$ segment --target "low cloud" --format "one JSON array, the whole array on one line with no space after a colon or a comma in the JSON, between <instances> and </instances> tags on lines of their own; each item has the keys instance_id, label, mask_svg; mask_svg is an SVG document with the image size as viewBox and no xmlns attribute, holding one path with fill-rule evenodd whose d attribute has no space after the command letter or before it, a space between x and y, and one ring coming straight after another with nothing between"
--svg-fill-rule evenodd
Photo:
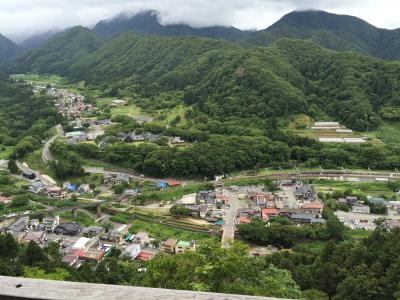
<instances>
[{"instance_id":1,"label":"low cloud","mask_svg":"<svg viewBox=\"0 0 400 300\"><path fill-rule=\"evenodd\" d=\"M154 9L160 11L160 19L163 24L171 24L184 23L196 27L200 27L217 25L234 26L244 29L264 29L276 21L285 14L293 10L320 9L338 13L343 13L356 15L378 26L394 28L400 25L400 21L396 15L400 8L397 0L383 0L379 1L367 0L356 0L352 1L338 0L207 0L56 0L14 0L12 1L0 1L0 33L18 41L35 34L54 29L62 29L76 25L91 27L100 20L110 18L122 12L133 14L143 10Z\"/></svg>"}]
</instances>

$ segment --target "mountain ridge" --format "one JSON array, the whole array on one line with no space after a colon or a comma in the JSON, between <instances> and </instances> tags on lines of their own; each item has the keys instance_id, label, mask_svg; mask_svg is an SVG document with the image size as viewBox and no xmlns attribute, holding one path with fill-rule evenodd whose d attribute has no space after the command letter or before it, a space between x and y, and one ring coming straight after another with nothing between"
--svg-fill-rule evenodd
<instances>
[{"instance_id":1,"label":"mountain ridge","mask_svg":"<svg viewBox=\"0 0 400 300\"><path fill-rule=\"evenodd\" d=\"M137 13L131 17L121 14L111 19L98 22L92 30L100 36L105 37L114 37L123 32L132 31L144 34L149 34L165 36L196 36L214 38L221 38L229 40L235 40L247 34L246 32L231 26L213 26L197 28L192 27L186 24L182 24L162 25L159 20L158 12L153 10L148 10Z\"/></svg>"}]
</instances>

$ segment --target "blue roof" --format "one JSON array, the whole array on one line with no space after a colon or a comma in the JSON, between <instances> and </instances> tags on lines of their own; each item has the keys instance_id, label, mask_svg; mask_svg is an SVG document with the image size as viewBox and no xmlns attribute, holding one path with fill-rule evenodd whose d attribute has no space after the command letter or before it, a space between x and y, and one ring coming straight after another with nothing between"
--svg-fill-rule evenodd
<instances>
[{"instance_id":1,"label":"blue roof","mask_svg":"<svg viewBox=\"0 0 400 300\"><path fill-rule=\"evenodd\" d=\"M224 225L224 221L218 221L214 224L220 225Z\"/></svg>"},{"instance_id":2,"label":"blue roof","mask_svg":"<svg viewBox=\"0 0 400 300\"><path fill-rule=\"evenodd\" d=\"M78 185L73 184L69 184L67 187L68 190L71 191L76 191L78 187L76 186Z\"/></svg>"}]
</instances>

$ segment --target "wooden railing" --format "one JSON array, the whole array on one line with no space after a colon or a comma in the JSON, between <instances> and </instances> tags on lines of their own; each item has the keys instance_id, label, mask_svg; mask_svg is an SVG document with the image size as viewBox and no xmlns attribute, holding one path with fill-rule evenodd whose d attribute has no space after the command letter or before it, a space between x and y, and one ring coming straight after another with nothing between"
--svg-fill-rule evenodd
<instances>
[{"instance_id":1,"label":"wooden railing","mask_svg":"<svg viewBox=\"0 0 400 300\"><path fill-rule=\"evenodd\" d=\"M244 300L259 299L270 300L278 298L259 297L236 295L185 291L161 289L138 287L123 286L96 284L32 279L0 276L0 299L49 299L62 300L67 299L92 300L111 300L116 299L127 300L131 299L150 300L154 300L158 299L169 300L191 299L196 300L224 300L231 299L235 300L244 299Z\"/></svg>"}]
</instances>

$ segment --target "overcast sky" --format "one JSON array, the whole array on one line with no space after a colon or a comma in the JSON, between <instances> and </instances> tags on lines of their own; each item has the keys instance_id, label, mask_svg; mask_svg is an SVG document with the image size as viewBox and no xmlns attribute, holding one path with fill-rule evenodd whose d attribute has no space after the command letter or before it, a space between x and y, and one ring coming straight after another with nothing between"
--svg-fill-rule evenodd
<instances>
[{"instance_id":1,"label":"overcast sky","mask_svg":"<svg viewBox=\"0 0 400 300\"><path fill-rule=\"evenodd\" d=\"M264 29L276 21L285 14L293 10L320 9L332 12L354 15L364 19L376 26L386 28L400 28L400 19L398 15L400 8L400 0L0 0L0 33L17 41L32 35L56 28L61 29L75 25L92 26L99 20L110 18L121 12L135 13L141 10L150 9L155 9L161 12L162 24L186 23L196 27L216 25L232 25L242 29Z\"/></svg>"}]
</instances>

